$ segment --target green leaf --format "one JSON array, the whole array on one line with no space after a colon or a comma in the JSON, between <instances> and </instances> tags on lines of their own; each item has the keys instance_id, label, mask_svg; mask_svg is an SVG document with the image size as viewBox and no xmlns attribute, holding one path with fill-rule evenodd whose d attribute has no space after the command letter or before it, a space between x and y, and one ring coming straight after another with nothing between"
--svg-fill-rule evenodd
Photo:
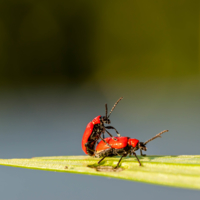
<instances>
[{"instance_id":1,"label":"green leaf","mask_svg":"<svg viewBox=\"0 0 200 200\"><path fill-rule=\"evenodd\" d=\"M8 166L19 167L52 171L72 173L76 173L92 175L104 176L109 177L143 182L162 185L179 187L196 189L200 189L200 155L191 155L189 156L183 155L179 156L148 156L144 157L138 156L143 166L139 166L137 160L133 157L129 157L123 158L120 168L117 170L113 170L119 160L119 157L107 158L99 165L97 163L99 159L87 156L68 156L46 157L37 157L29 159L0 159L0 165L4 165Z\"/></svg>"}]
</instances>

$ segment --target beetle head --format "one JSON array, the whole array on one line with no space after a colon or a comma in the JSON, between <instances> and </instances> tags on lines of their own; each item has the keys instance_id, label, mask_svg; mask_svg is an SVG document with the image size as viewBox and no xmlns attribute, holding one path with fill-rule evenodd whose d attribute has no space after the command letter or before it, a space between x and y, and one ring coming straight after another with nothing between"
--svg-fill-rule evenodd
<instances>
[{"instance_id":1,"label":"beetle head","mask_svg":"<svg viewBox=\"0 0 200 200\"><path fill-rule=\"evenodd\" d=\"M146 151L147 150L146 146L147 145L142 142L139 142L138 145L139 149Z\"/></svg>"},{"instance_id":2,"label":"beetle head","mask_svg":"<svg viewBox=\"0 0 200 200\"><path fill-rule=\"evenodd\" d=\"M111 122L110 120L107 116L103 116L102 118L102 122L108 124L112 123Z\"/></svg>"}]
</instances>

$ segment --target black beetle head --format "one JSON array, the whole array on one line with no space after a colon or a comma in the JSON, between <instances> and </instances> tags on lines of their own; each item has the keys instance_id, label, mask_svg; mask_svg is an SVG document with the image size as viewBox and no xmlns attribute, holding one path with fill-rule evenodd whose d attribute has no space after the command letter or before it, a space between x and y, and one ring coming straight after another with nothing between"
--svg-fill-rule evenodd
<instances>
[{"instance_id":1,"label":"black beetle head","mask_svg":"<svg viewBox=\"0 0 200 200\"><path fill-rule=\"evenodd\" d=\"M107 116L103 116L102 118L102 122L108 124L112 123L111 122L110 119L107 118Z\"/></svg>"},{"instance_id":2,"label":"black beetle head","mask_svg":"<svg viewBox=\"0 0 200 200\"><path fill-rule=\"evenodd\" d=\"M146 151L147 150L146 146L143 142L139 142L138 145L139 149Z\"/></svg>"}]
</instances>

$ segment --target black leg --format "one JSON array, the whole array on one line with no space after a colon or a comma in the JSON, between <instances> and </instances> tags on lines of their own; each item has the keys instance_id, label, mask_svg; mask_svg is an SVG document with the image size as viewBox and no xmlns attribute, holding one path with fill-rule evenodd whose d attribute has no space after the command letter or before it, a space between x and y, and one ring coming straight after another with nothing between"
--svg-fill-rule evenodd
<instances>
[{"instance_id":1,"label":"black leg","mask_svg":"<svg viewBox=\"0 0 200 200\"><path fill-rule=\"evenodd\" d=\"M122 137L121 136L115 128L111 126L107 126L104 128L109 129L114 129L116 132L118 136L118 137Z\"/></svg>"},{"instance_id":2,"label":"black leg","mask_svg":"<svg viewBox=\"0 0 200 200\"><path fill-rule=\"evenodd\" d=\"M112 134L111 134L106 130L105 130L108 134L109 136L113 138Z\"/></svg>"},{"instance_id":3,"label":"black leg","mask_svg":"<svg viewBox=\"0 0 200 200\"><path fill-rule=\"evenodd\" d=\"M89 149L89 150L94 152L94 150L89 148L90 147L88 147L90 143L88 142L84 144L87 149Z\"/></svg>"},{"instance_id":4,"label":"black leg","mask_svg":"<svg viewBox=\"0 0 200 200\"><path fill-rule=\"evenodd\" d=\"M99 164L108 156L104 156L103 158L98 161L98 165Z\"/></svg>"},{"instance_id":5,"label":"black leg","mask_svg":"<svg viewBox=\"0 0 200 200\"><path fill-rule=\"evenodd\" d=\"M139 163L139 166L141 166L141 163L137 156L135 152L132 152L133 154L136 158Z\"/></svg>"},{"instance_id":6,"label":"black leg","mask_svg":"<svg viewBox=\"0 0 200 200\"><path fill-rule=\"evenodd\" d=\"M88 142L84 144L86 148L89 144L89 142Z\"/></svg>"},{"instance_id":7,"label":"black leg","mask_svg":"<svg viewBox=\"0 0 200 200\"><path fill-rule=\"evenodd\" d=\"M111 148L112 148L110 144L109 144L100 136L99 136L102 141L103 139L104 143L105 143Z\"/></svg>"},{"instance_id":8,"label":"black leg","mask_svg":"<svg viewBox=\"0 0 200 200\"><path fill-rule=\"evenodd\" d=\"M118 162L117 166L114 168L117 169L123 157L126 157L126 154L124 154L124 156L123 154Z\"/></svg>"},{"instance_id":9,"label":"black leg","mask_svg":"<svg viewBox=\"0 0 200 200\"><path fill-rule=\"evenodd\" d=\"M117 141L118 140L111 135L113 134L111 134L106 130L105 130L108 134L111 138L112 137L113 140Z\"/></svg>"},{"instance_id":10,"label":"black leg","mask_svg":"<svg viewBox=\"0 0 200 200\"><path fill-rule=\"evenodd\" d=\"M146 154L143 154L141 148L140 151L141 156L146 156Z\"/></svg>"}]
</instances>

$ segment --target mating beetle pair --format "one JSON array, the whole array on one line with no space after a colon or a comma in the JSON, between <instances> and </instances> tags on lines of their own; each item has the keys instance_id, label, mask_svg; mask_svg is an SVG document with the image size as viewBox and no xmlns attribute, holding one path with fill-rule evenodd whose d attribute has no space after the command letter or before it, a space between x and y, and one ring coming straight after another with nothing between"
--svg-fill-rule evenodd
<instances>
[{"instance_id":1,"label":"mating beetle pair","mask_svg":"<svg viewBox=\"0 0 200 200\"><path fill-rule=\"evenodd\" d=\"M145 156L145 154L142 154L142 150L147 151L146 144L149 142L155 139L165 132L169 130L165 130L161 132L152 138L143 143L136 139L132 139L128 137L121 137L117 130L114 127L110 126L106 126L104 125L105 123L110 124L110 120L109 119L110 115L116 106L122 98L122 96L114 105L110 112L108 116L107 115L107 104L105 104L106 111L106 115L104 117L100 116L98 116L88 123L82 139L82 148L85 153L91 156L99 157L103 157L102 158L98 163L99 165L101 161L102 161L107 157L111 157L119 155L121 155L121 157L115 168L119 168L118 167L123 157L133 154L136 158L139 163L140 167L141 165L140 161L138 158L135 152L139 149L140 149L141 156ZM119 137L114 137L105 129L114 129ZM112 137L106 138L104 140L104 133L106 132ZM96 145L99 139L101 139L101 140L97 146ZM101 136L101 134L103 134L103 139Z\"/></svg>"}]
</instances>

